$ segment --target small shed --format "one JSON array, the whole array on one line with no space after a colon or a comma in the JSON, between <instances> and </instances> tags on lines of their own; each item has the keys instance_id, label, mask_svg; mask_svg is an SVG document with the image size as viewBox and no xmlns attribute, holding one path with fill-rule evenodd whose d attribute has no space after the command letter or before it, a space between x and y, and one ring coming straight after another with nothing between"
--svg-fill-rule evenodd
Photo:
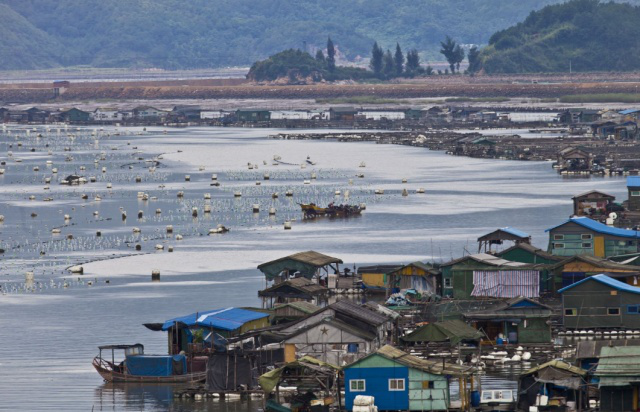
<instances>
[{"instance_id":1,"label":"small shed","mask_svg":"<svg viewBox=\"0 0 640 412\"><path fill-rule=\"evenodd\" d=\"M212 344L217 336L224 338L236 336L257 329L269 326L269 314L240 308L230 307L228 308L218 309L198 312L183 316L170 319L161 324L160 330L169 331L169 353L178 353L183 350L188 351L189 344L193 342L193 332L201 328L208 337L208 341ZM150 324L149 329L159 330Z\"/></svg>"},{"instance_id":2,"label":"small shed","mask_svg":"<svg viewBox=\"0 0 640 412\"><path fill-rule=\"evenodd\" d=\"M353 121L358 111L352 107L331 107L329 110L329 119L332 121Z\"/></svg>"},{"instance_id":3,"label":"small shed","mask_svg":"<svg viewBox=\"0 0 640 412\"><path fill-rule=\"evenodd\" d=\"M615 201L615 196L596 190L592 190L577 195L572 198L574 206L573 214L576 216L584 216L603 215L607 214L610 206Z\"/></svg>"},{"instance_id":4,"label":"small shed","mask_svg":"<svg viewBox=\"0 0 640 412\"><path fill-rule=\"evenodd\" d=\"M558 152L557 157L557 164L563 169L572 171L590 170L593 163L593 156L584 149L577 147L568 147Z\"/></svg>"},{"instance_id":5,"label":"small shed","mask_svg":"<svg viewBox=\"0 0 640 412\"><path fill-rule=\"evenodd\" d=\"M76 108L72 108L65 111L61 112L60 117L62 121L70 122L74 123L77 122L81 123L88 122L91 116L91 113Z\"/></svg>"},{"instance_id":6,"label":"small shed","mask_svg":"<svg viewBox=\"0 0 640 412\"><path fill-rule=\"evenodd\" d=\"M392 293L402 289L413 289L422 294L433 295L439 293L438 280L440 272L431 265L417 261L393 270L386 274L388 290Z\"/></svg>"},{"instance_id":7,"label":"small shed","mask_svg":"<svg viewBox=\"0 0 640 412\"><path fill-rule=\"evenodd\" d=\"M482 252L484 247L485 253L491 250L492 245L502 245L504 241L511 241L517 244L522 243L531 244L531 236L523 231L509 227L504 227L482 236L477 239L479 244L478 253Z\"/></svg>"},{"instance_id":8,"label":"small shed","mask_svg":"<svg viewBox=\"0 0 640 412\"><path fill-rule=\"evenodd\" d=\"M640 288L626 284L603 274L588 277L558 291L562 296L563 320L564 327L568 329L593 328L608 329L640 329Z\"/></svg>"},{"instance_id":9,"label":"small shed","mask_svg":"<svg viewBox=\"0 0 640 412\"><path fill-rule=\"evenodd\" d=\"M450 320L446 321L431 323L422 326L400 339L405 343L422 342L428 343L439 342L437 343L446 342L455 345L463 341L478 341L482 339L484 334L464 322L460 320Z\"/></svg>"},{"instance_id":10,"label":"small shed","mask_svg":"<svg viewBox=\"0 0 640 412\"><path fill-rule=\"evenodd\" d=\"M268 288L258 292L258 296L262 298L263 302L263 307L271 308L276 304L288 303L298 301L303 301L312 302L317 305L326 303L329 293L328 288L303 277L291 279L275 284Z\"/></svg>"},{"instance_id":11,"label":"small shed","mask_svg":"<svg viewBox=\"0 0 640 412\"><path fill-rule=\"evenodd\" d=\"M400 265L374 265L372 266L368 266L358 267L358 274L362 280L362 284L366 291L384 293L387 289L387 273L393 272L403 266Z\"/></svg>"},{"instance_id":12,"label":"small shed","mask_svg":"<svg viewBox=\"0 0 640 412\"><path fill-rule=\"evenodd\" d=\"M466 381L473 371L470 367L449 364L444 362L426 360L413 356L390 345L386 345L375 352L343 368L344 372L345 392L345 405L347 410L353 410L354 400L357 395L363 395L374 396L376 405L379 410L445 411L450 407L449 377L460 378L461 387L466 389ZM468 403L465 390L460 391L463 406Z\"/></svg>"},{"instance_id":13,"label":"small shed","mask_svg":"<svg viewBox=\"0 0 640 412\"><path fill-rule=\"evenodd\" d=\"M315 277L320 277L323 270L327 276L330 268L337 274L339 271L339 264L344 263L341 259L322 254L314 251L307 251L298 253L261 264L257 267L265 276L266 281L283 281L290 277L296 272L308 279Z\"/></svg>"},{"instance_id":14,"label":"small shed","mask_svg":"<svg viewBox=\"0 0 640 412\"><path fill-rule=\"evenodd\" d=\"M507 338L509 343L550 343L552 335L549 321L553 313L551 308L533 300L520 296L497 304L485 310L463 313L464 318L473 323L476 329L481 330L492 340L496 340L500 334Z\"/></svg>"},{"instance_id":15,"label":"small shed","mask_svg":"<svg viewBox=\"0 0 640 412\"><path fill-rule=\"evenodd\" d=\"M237 120L243 122L258 122L269 121L271 118L271 113L269 110L259 109L248 109L246 110L237 110L236 113Z\"/></svg>"},{"instance_id":16,"label":"small shed","mask_svg":"<svg viewBox=\"0 0 640 412\"><path fill-rule=\"evenodd\" d=\"M272 310L272 323L276 324L294 321L306 316L314 313L320 310L321 308L309 302L303 301L296 301L276 306Z\"/></svg>"},{"instance_id":17,"label":"small shed","mask_svg":"<svg viewBox=\"0 0 640 412\"><path fill-rule=\"evenodd\" d=\"M581 404L578 410L583 410L588 409L588 398L586 390L587 378L587 371L560 360L553 360L528 370L520 376L518 382L519 393L517 409L523 411L529 411L530 407L537 406L538 396L543 394L553 399L562 404L569 402L574 402L577 404Z\"/></svg>"},{"instance_id":18,"label":"small shed","mask_svg":"<svg viewBox=\"0 0 640 412\"><path fill-rule=\"evenodd\" d=\"M608 347L606 346L601 349L598 365L595 372L595 376L599 378L600 398L600 412L637 411L640 407L639 397L640 379L640 346L623 347L619 346Z\"/></svg>"},{"instance_id":19,"label":"small shed","mask_svg":"<svg viewBox=\"0 0 640 412\"><path fill-rule=\"evenodd\" d=\"M628 199L627 208L631 211L640 211L640 176L628 176L627 181Z\"/></svg>"},{"instance_id":20,"label":"small shed","mask_svg":"<svg viewBox=\"0 0 640 412\"><path fill-rule=\"evenodd\" d=\"M558 289L568 286L587 277L600 274L605 274L610 277L615 278L623 282L633 286L640 286L640 266L620 263L605 259L587 255L576 255L565 259L548 268L553 274L554 279Z\"/></svg>"}]
</instances>

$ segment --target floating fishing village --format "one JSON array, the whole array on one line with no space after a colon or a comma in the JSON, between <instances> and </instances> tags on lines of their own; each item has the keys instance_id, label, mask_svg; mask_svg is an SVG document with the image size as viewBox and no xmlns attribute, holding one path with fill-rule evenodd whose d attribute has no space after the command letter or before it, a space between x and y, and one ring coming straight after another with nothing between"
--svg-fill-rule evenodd
<instances>
[{"instance_id":1,"label":"floating fishing village","mask_svg":"<svg viewBox=\"0 0 640 412\"><path fill-rule=\"evenodd\" d=\"M264 411L378 410L587 411L631 410L638 401L639 366L634 363L640 349L640 270L638 246L640 239L640 179L637 162L637 110L528 113L525 127L507 115L447 107L414 111L416 124L403 123L408 112L332 108L315 118L314 112L235 111L212 120L205 110L177 107L161 116L156 109L135 109L139 119L130 124L119 110L105 116L103 108L90 113L75 109L54 113L33 109L18 113L6 111L2 127L0 179L8 190L1 192L6 206L0 218L2 271L12 272L0 285L3 297L71 290L117 287L118 279L92 275L91 264L136 256L158 256L179 251L190 238L219 237L218 243L231 239L237 231L261 226L292 233L306 225L356 222L393 199L434 196L429 186L414 187L410 178L399 179L392 189L368 182L371 163L351 158L350 170L323 167L324 158L314 152L296 159L272 153L253 160L233 159L236 169L223 170L207 162L183 174L172 170L166 159L184 152L140 150L136 141L145 137L168 138L177 130L207 131L212 125L231 132L255 125L262 141L286 145L308 141L347 143L396 145L472 158L541 161L565 179L622 177L614 182L626 200L593 188L567 197L574 205L564 210L567 219L538 221L548 239L543 247L534 246L531 234L509 225L471 234L477 241L449 259L434 256L404 263L363 261L359 266L341 257L339 251L296 250L256 264L263 286L257 293L260 305L195 307L165 320L145 312L144 329L163 333L167 354L149 354L133 333L129 342L94 342L98 353L91 365L105 382L116 385L171 385L172 403L251 402ZM344 127L343 122L380 122L380 129L411 129L399 131L318 131ZM166 283L161 259L147 269L148 283ZM282 131L290 125L272 123L278 116L298 129L325 122L311 131ZM518 370L496 384L491 377L504 368ZM41 220L40 214L52 214L49 204L57 205L56 219ZM31 219L35 226L14 225L15 219Z\"/></svg>"},{"instance_id":2,"label":"floating fishing village","mask_svg":"<svg viewBox=\"0 0 640 412\"><path fill-rule=\"evenodd\" d=\"M194 0L0 0L0 183L0 411L291 412L640 412L640 10L640 0L424 0L314 1Z\"/></svg>"}]
</instances>

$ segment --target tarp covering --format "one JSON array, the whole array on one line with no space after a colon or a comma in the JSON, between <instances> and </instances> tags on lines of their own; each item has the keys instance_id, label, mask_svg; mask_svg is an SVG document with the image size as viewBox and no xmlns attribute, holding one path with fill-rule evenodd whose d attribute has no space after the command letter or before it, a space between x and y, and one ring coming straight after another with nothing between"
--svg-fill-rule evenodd
<instances>
[{"instance_id":1,"label":"tarp covering","mask_svg":"<svg viewBox=\"0 0 640 412\"><path fill-rule=\"evenodd\" d=\"M239 308L230 307L230 308L219 309L193 313L189 315L175 318L165 321L161 330L167 330L179 323L189 326L199 326L209 328L224 330L235 330L241 327L246 323L255 320L268 317L268 314Z\"/></svg>"},{"instance_id":2,"label":"tarp covering","mask_svg":"<svg viewBox=\"0 0 640 412\"><path fill-rule=\"evenodd\" d=\"M162 356L164 355L136 355L126 357L126 367L129 374L139 376L164 376L181 375L187 373L186 355Z\"/></svg>"},{"instance_id":3,"label":"tarp covering","mask_svg":"<svg viewBox=\"0 0 640 412\"><path fill-rule=\"evenodd\" d=\"M234 354L214 354L209 357L207 368L206 389L211 392L222 391L236 391L241 385L250 389L256 387L256 380L252 372L252 367L250 359L246 357L238 356Z\"/></svg>"},{"instance_id":4,"label":"tarp covering","mask_svg":"<svg viewBox=\"0 0 640 412\"><path fill-rule=\"evenodd\" d=\"M336 258L312 251L298 253L269 262L264 263L258 266L258 269L264 273L267 280L272 280L282 272L286 270L293 272L299 271L305 278L312 278L315 274L317 269L334 263L343 263L341 259Z\"/></svg>"},{"instance_id":5,"label":"tarp covering","mask_svg":"<svg viewBox=\"0 0 640 412\"><path fill-rule=\"evenodd\" d=\"M636 346L623 347L619 346L610 347L606 346L601 348L599 360L595 373L600 379L599 386L625 386L634 383L640 382L640 347Z\"/></svg>"},{"instance_id":6,"label":"tarp covering","mask_svg":"<svg viewBox=\"0 0 640 412\"><path fill-rule=\"evenodd\" d=\"M468 325L464 322L459 320L448 321L432 323L422 326L406 336L401 338L404 342L442 342L449 341L453 344L456 344L463 340L480 340L484 335L479 331Z\"/></svg>"},{"instance_id":7,"label":"tarp covering","mask_svg":"<svg viewBox=\"0 0 640 412\"><path fill-rule=\"evenodd\" d=\"M306 367L310 369L320 370L324 369L326 371L332 370L335 371L341 371L340 367L319 360L310 356L304 356L296 361L288 363L281 368L275 369L260 376L258 380L259 384L266 394L271 393L278 384L283 372L288 368L302 367Z\"/></svg>"},{"instance_id":8,"label":"tarp covering","mask_svg":"<svg viewBox=\"0 0 640 412\"><path fill-rule=\"evenodd\" d=\"M474 288L471 294L472 296L505 298L511 298L521 296L530 298L539 297L540 285L540 275L539 271L531 270L503 270L499 271L473 271L473 280Z\"/></svg>"}]
</instances>

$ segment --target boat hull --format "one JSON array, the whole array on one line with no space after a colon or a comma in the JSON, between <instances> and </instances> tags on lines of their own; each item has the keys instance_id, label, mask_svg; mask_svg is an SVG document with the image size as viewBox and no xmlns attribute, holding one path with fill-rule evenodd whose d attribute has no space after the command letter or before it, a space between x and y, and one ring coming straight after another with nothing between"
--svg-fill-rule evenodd
<instances>
[{"instance_id":1,"label":"boat hull","mask_svg":"<svg viewBox=\"0 0 640 412\"><path fill-rule=\"evenodd\" d=\"M106 382L123 383L149 383L172 384L195 383L204 382L206 379L206 372L199 372L181 375L163 376L139 376L122 373L103 367L97 357L93 362L94 367L100 375Z\"/></svg>"}]
</instances>

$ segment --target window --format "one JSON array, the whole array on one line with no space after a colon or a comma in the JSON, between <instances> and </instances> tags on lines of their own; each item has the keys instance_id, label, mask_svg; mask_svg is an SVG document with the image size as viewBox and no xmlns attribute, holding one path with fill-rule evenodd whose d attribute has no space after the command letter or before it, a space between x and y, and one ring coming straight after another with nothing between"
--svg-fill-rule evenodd
<instances>
[{"instance_id":1,"label":"window","mask_svg":"<svg viewBox=\"0 0 640 412\"><path fill-rule=\"evenodd\" d=\"M354 380L350 380L350 390L353 392L362 392L366 390L365 380L363 379L356 379Z\"/></svg>"},{"instance_id":2,"label":"window","mask_svg":"<svg viewBox=\"0 0 640 412\"><path fill-rule=\"evenodd\" d=\"M588 249L592 248L592 243L590 242L584 242L586 243L582 243L582 248L586 248Z\"/></svg>"},{"instance_id":3,"label":"window","mask_svg":"<svg viewBox=\"0 0 640 412\"><path fill-rule=\"evenodd\" d=\"M620 315L620 308L608 308L607 310L607 314L613 316Z\"/></svg>"},{"instance_id":4,"label":"window","mask_svg":"<svg viewBox=\"0 0 640 412\"><path fill-rule=\"evenodd\" d=\"M563 243L554 243L553 246L554 249L563 249L565 246L565 244Z\"/></svg>"},{"instance_id":5,"label":"window","mask_svg":"<svg viewBox=\"0 0 640 412\"><path fill-rule=\"evenodd\" d=\"M590 234L582 234L581 237L582 240L590 240L592 239L592 235Z\"/></svg>"},{"instance_id":6,"label":"window","mask_svg":"<svg viewBox=\"0 0 640 412\"><path fill-rule=\"evenodd\" d=\"M570 309L565 309L564 313L566 317L567 316L577 316L577 309L573 308L568 308Z\"/></svg>"},{"instance_id":7,"label":"window","mask_svg":"<svg viewBox=\"0 0 640 412\"><path fill-rule=\"evenodd\" d=\"M560 234L555 234L557 235L554 235L553 239L556 240L564 240L564 235Z\"/></svg>"},{"instance_id":8,"label":"window","mask_svg":"<svg viewBox=\"0 0 640 412\"><path fill-rule=\"evenodd\" d=\"M434 389L434 382L432 381L424 380L426 381L422 381L422 389Z\"/></svg>"},{"instance_id":9,"label":"window","mask_svg":"<svg viewBox=\"0 0 640 412\"><path fill-rule=\"evenodd\" d=\"M405 385L404 386L405 380L403 379L389 379L389 391L404 391Z\"/></svg>"},{"instance_id":10,"label":"window","mask_svg":"<svg viewBox=\"0 0 640 412\"><path fill-rule=\"evenodd\" d=\"M639 314L639 305L628 305L627 308L627 313L630 314Z\"/></svg>"},{"instance_id":11,"label":"window","mask_svg":"<svg viewBox=\"0 0 640 412\"><path fill-rule=\"evenodd\" d=\"M630 194L632 196L640 196L640 191L631 191Z\"/></svg>"},{"instance_id":12,"label":"window","mask_svg":"<svg viewBox=\"0 0 640 412\"><path fill-rule=\"evenodd\" d=\"M450 278L445 278L444 281L444 287L447 288L451 288L452 286L452 279Z\"/></svg>"}]
</instances>

